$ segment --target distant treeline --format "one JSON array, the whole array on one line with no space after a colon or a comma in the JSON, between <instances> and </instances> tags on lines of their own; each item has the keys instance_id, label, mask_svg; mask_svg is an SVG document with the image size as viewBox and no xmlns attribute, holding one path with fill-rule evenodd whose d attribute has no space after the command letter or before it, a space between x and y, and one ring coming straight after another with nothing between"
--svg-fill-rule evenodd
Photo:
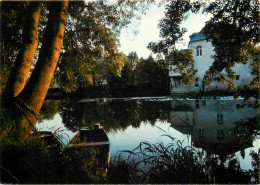
<instances>
[{"instance_id":1,"label":"distant treeline","mask_svg":"<svg viewBox=\"0 0 260 185\"><path fill-rule=\"evenodd\" d=\"M81 84L77 91L70 93L66 93L62 90L58 88L56 89L49 89L48 93L47 98L71 97L108 97L110 96L115 97L138 96L156 96L169 95L169 84L168 67L168 63L163 59L154 59L151 55L146 59L140 58L140 60L135 52L130 52L127 58L121 72L121 76L116 76L112 75L105 78L107 79L101 79L97 78L93 80L94 84Z\"/></svg>"}]
</instances>

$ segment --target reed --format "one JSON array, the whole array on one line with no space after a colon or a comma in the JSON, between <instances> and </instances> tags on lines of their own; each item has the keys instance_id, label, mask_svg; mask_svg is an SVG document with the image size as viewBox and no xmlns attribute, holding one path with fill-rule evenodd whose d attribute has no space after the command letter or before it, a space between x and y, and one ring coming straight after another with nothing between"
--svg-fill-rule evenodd
<instances>
[{"instance_id":1,"label":"reed","mask_svg":"<svg viewBox=\"0 0 260 185\"><path fill-rule=\"evenodd\" d=\"M224 184L231 183L245 183L243 184L259 183L259 174L257 175L259 171L259 152L258 154L251 150L253 170L249 170L247 171L240 168L240 164L238 158L234 155L222 157L215 155L208 155L204 151L187 146L184 145L184 141L177 140L169 135L164 135L164 136L172 139L172 142L166 145L161 142L154 144L147 142L140 143L139 146L132 151L123 151L123 153L127 153L128 158L121 158L117 157L113 160L110 172L109 180L113 183L143 183L147 184L152 183L165 183L169 184L190 183L220 183Z\"/></svg>"}]
</instances>

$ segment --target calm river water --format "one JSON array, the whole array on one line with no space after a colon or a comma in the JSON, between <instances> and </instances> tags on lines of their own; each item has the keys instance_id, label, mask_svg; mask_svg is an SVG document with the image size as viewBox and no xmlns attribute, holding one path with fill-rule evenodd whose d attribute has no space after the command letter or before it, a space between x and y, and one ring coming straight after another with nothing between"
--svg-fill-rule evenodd
<instances>
[{"instance_id":1,"label":"calm river water","mask_svg":"<svg viewBox=\"0 0 260 185\"><path fill-rule=\"evenodd\" d=\"M121 150L131 150L138 146L140 142L145 141L152 143L163 142L166 144L172 141L163 135L167 134L179 140L184 141L184 145L190 146L204 150L210 154L224 155L235 154L239 159L242 168L247 170L251 168L251 157L249 156L250 150L258 151L260 147L260 139L255 139L250 143L247 142L244 159L240 154L241 146L240 140L235 136L231 130L236 122L257 116L259 113L259 109L253 108L254 100L249 100L244 108L240 106L244 104L243 99L234 100L228 97L219 99L196 100L186 99L176 99L169 97L138 97L134 98L129 98L93 99L84 99L79 101L67 100L58 101L56 100L48 100L43 104L41 115L37 125L38 130L48 130L57 133L62 139L64 146L74 137L81 127L92 127L94 123L99 123L105 129L110 141L110 149L111 157Z\"/></svg>"}]
</instances>

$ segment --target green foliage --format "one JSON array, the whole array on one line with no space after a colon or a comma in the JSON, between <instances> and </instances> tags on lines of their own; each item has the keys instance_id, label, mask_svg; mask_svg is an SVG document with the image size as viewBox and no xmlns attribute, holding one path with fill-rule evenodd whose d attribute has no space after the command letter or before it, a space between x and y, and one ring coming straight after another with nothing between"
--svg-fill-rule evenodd
<instances>
[{"instance_id":1,"label":"green foliage","mask_svg":"<svg viewBox=\"0 0 260 185\"><path fill-rule=\"evenodd\" d=\"M1 60L0 64L1 76L0 92L2 91L5 86L7 80L11 70L14 64L15 59L18 53L18 51L22 43L22 33L23 23L25 19L26 18L22 15L25 15L28 10L28 2L16 2L14 7L14 2L1 2L1 11L0 15L1 25Z\"/></svg>"},{"instance_id":2,"label":"green foliage","mask_svg":"<svg viewBox=\"0 0 260 185\"><path fill-rule=\"evenodd\" d=\"M192 57L192 53L190 51L180 52L176 49L176 43L183 41L183 35L187 32L187 28L181 28L181 24L187 17L187 13L192 12L198 12L201 6L199 2L194 2L190 3L189 1L169 1L166 7L165 17L160 22L158 26L160 29L160 36L164 39L157 43L153 42L149 43L148 48L154 52L154 53L161 54L165 55L165 60L170 64L174 66L174 73L180 73L183 77L181 82L185 85L191 84L194 82L195 78L194 62Z\"/></svg>"},{"instance_id":3,"label":"green foliage","mask_svg":"<svg viewBox=\"0 0 260 185\"><path fill-rule=\"evenodd\" d=\"M117 47L118 43L117 36L119 30L118 26L123 23L118 16L121 13L113 14L116 8L114 4L106 4L102 1L98 1L89 3L78 8L71 7L69 11L70 15L65 32L64 45L64 51L61 55L61 59L58 65L58 69L56 73L57 81L65 91L75 91L79 85L85 83L85 85L96 85L97 81L101 81L107 78L109 74L120 75L122 67L124 63L123 55L118 52Z\"/></svg>"},{"instance_id":4,"label":"green foliage","mask_svg":"<svg viewBox=\"0 0 260 185\"><path fill-rule=\"evenodd\" d=\"M59 83L62 88L67 92L75 91L79 86L96 85L102 85L106 79L111 76L120 76L122 67L124 66L125 56L118 51L118 47L119 43L118 39L121 28L130 24L133 18L139 19L153 1L154 0L140 1L118 1L112 2L100 0L101 1L79 2L69 2L69 15L65 30L63 46L54 79L52 84ZM29 4L34 2L1 2L1 92L4 87L10 72L13 66L14 61L22 43L22 34L26 20ZM43 33L47 23L47 18L48 12L46 4L43 1L39 29L39 46L42 46ZM38 55L38 50L35 56L35 61L37 61Z\"/></svg>"},{"instance_id":5,"label":"green foliage","mask_svg":"<svg viewBox=\"0 0 260 185\"><path fill-rule=\"evenodd\" d=\"M253 78L250 82L249 85L250 88L256 87L258 91L260 88L260 75L259 77L260 71L260 66L259 68L260 60L260 48L258 47L256 47L252 44L248 44L246 49L249 55L252 60L249 67L251 70L251 76L253 76Z\"/></svg>"},{"instance_id":6,"label":"green foliage","mask_svg":"<svg viewBox=\"0 0 260 185\"><path fill-rule=\"evenodd\" d=\"M124 130L130 126L134 128L139 128L142 121L154 125L158 119L164 121L168 119L168 113L164 113L169 111L171 105L167 102L163 103L159 102L137 101L131 100L133 101L108 101L104 103L95 102L75 103L67 101L61 103L59 110L62 120L67 129L76 132L82 127L92 127L94 123L100 123L108 133L111 132L116 132L120 130Z\"/></svg>"},{"instance_id":7,"label":"green foliage","mask_svg":"<svg viewBox=\"0 0 260 185\"><path fill-rule=\"evenodd\" d=\"M180 52L176 50L176 51L171 52L169 56L168 57L170 60L170 65L172 65L172 69L171 69L174 73L178 73L182 76L181 83L185 85L192 84L195 82L195 75L197 71L197 70L194 69L194 62L191 50L186 50L182 52Z\"/></svg>"},{"instance_id":8,"label":"green foliage","mask_svg":"<svg viewBox=\"0 0 260 185\"><path fill-rule=\"evenodd\" d=\"M92 1L80 6L72 4L69 11L69 16L65 32L64 45L64 51L61 55L61 59L58 64L58 69L55 76L57 81L65 91L70 92L75 91L80 86L89 86L104 85L106 80L114 76L121 76L121 71L126 61L126 57L118 51L119 40L118 39L121 28L130 24L132 17L139 18L153 1L122 1L110 2L101 0L99 1Z\"/></svg>"},{"instance_id":9,"label":"green foliage","mask_svg":"<svg viewBox=\"0 0 260 185\"><path fill-rule=\"evenodd\" d=\"M42 106L38 120L39 124L40 123L44 120L50 120L54 119L55 114L58 113L58 107L59 109L58 105L59 106L58 102L54 101L45 101Z\"/></svg>"},{"instance_id":10,"label":"green foliage","mask_svg":"<svg viewBox=\"0 0 260 185\"><path fill-rule=\"evenodd\" d=\"M165 17L160 22L158 26L160 29L160 36L164 39L156 43L153 42L149 43L148 48L152 50L155 53L162 53L165 55L169 54L172 50L176 50L176 43L183 40L182 37L187 30L186 28L181 28L180 23L187 18L187 14L189 11L196 12L198 11L201 5L197 2L181 1L177 0L175 1L168 1L168 3L165 8L166 8Z\"/></svg>"},{"instance_id":11,"label":"green foliage","mask_svg":"<svg viewBox=\"0 0 260 185\"><path fill-rule=\"evenodd\" d=\"M159 89L168 91L169 86L168 69L168 63L164 60L162 59L156 60L151 56L150 56L146 59L141 60L139 64L138 63L137 68L140 78L139 83L143 84L144 86L145 84L148 89L147 90L151 91L159 88Z\"/></svg>"},{"instance_id":12,"label":"green foliage","mask_svg":"<svg viewBox=\"0 0 260 185\"><path fill-rule=\"evenodd\" d=\"M257 68L256 63L259 63L259 48L257 45L259 42L259 1L239 1L229 0L227 1L215 1L204 6L204 11L213 15L211 19L207 22L205 27L203 28L203 32L212 43L214 47L215 55L213 56L214 62L207 72L204 78L207 85L209 85L212 80L216 75L221 77L220 83L228 83L228 89L232 91L236 90L233 80L235 80L236 72L232 68L238 63L246 65L251 60L250 64L252 80L249 84L250 87L255 87L259 88L259 65ZM223 75L224 70L227 75ZM255 72L258 71L258 74Z\"/></svg>"},{"instance_id":13,"label":"green foliage","mask_svg":"<svg viewBox=\"0 0 260 185\"><path fill-rule=\"evenodd\" d=\"M260 176L259 177L260 168L259 164L260 158L260 150L259 148L257 152L255 152L252 150L251 149L250 156L252 157L252 161L251 164L253 168L252 175L254 179L252 183L257 184L259 184L260 182L260 178L259 180Z\"/></svg>"},{"instance_id":14,"label":"green foliage","mask_svg":"<svg viewBox=\"0 0 260 185\"><path fill-rule=\"evenodd\" d=\"M239 141L242 148L245 148L251 145L252 142L256 139L260 137L260 115L257 115L257 116L236 122L235 121L234 126L232 129L233 133L235 137L239 138Z\"/></svg>"},{"instance_id":15,"label":"green foliage","mask_svg":"<svg viewBox=\"0 0 260 185\"><path fill-rule=\"evenodd\" d=\"M246 65L250 60L251 75L253 78L249 84L248 84L250 88L259 88L259 41L259 1L231 0L226 1L220 0L215 1L206 2L198 1L167 1L165 16L159 23L160 35L163 39L157 43L152 42L147 46L155 53L164 53L166 60L175 61L176 70L183 70L180 66L176 65L180 60L176 53L176 42L182 41L183 34L187 31L185 28L181 28L181 23L186 19L189 12L197 13L202 9L204 13L212 14L212 18L208 21L202 31L206 38L211 41L214 47L215 54L213 57L214 61L213 64L206 73L204 79L207 86L215 79L222 83L228 83L227 90L235 92L237 89L234 82L237 72L232 69L237 63ZM182 83L187 84L192 83L193 80L189 80L192 75L181 74L186 78ZM192 67L192 61L190 60L190 63Z\"/></svg>"},{"instance_id":16,"label":"green foliage","mask_svg":"<svg viewBox=\"0 0 260 185\"><path fill-rule=\"evenodd\" d=\"M9 141L9 139L7 141L6 138L10 138L11 138L12 134L12 132L11 132L15 126L14 125L14 124L10 118L10 116L8 115L6 110L2 108L0 108L0 123L1 121L0 128L0 139L2 142L3 143L8 143ZM12 139L15 140L15 139L16 138Z\"/></svg>"},{"instance_id":17,"label":"green foliage","mask_svg":"<svg viewBox=\"0 0 260 185\"><path fill-rule=\"evenodd\" d=\"M130 63L131 68L134 69L135 69L137 65L140 61L136 52L134 51L131 52L127 55L129 56L127 56Z\"/></svg>"},{"instance_id":18,"label":"green foliage","mask_svg":"<svg viewBox=\"0 0 260 185\"><path fill-rule=\"evenodd\" d=\"M114 156L111 161L109 166L107 175L108 181L109 183L116 184L126 184L133 183L131 184L140 183L140 179L142 178L142 169L139 168L139 164L135 159L131 159L131 160L125 158L123 155L119 154L115 156Z\"/></svg>"},{"instance_id":19,"label":"green foliage","mask_svg":"<svg viewBox=\"0 0 260 185\"><path fill-rule=\"evenodd\" d=\"M122 70L121 77L115 77L109 78L108 83L108 93L113 94L117 92L121 92L137 90L136 91L137 96L145 92L152 94L160 95L168 93L169 85L168 70L168 63L164 59L160 58L154 59L151 55L146 59L139 59L136 53L130 53ZM131 93L130 96L133 96L134 92Z\"/></svg>"}]
</instances>

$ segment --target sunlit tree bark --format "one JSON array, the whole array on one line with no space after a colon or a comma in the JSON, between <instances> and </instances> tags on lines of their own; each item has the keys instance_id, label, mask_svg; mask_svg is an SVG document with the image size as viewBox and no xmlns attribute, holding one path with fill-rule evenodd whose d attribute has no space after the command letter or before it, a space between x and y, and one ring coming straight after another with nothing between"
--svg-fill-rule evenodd
<instances>
[{"instance_id":1,"label":"sunlit tree bark","mask_svg":"<svg viewBox=\"0 0 260 185\"><path fill-rule=\"evenodd\" d=\"M39 2L31 2L29 7L28 10L29 11L28 16L25 23L23 31L23 43L21 48L16 59L13 69L10 75L6 86L4 92L4 100L8 100L13 97L16 97L23 89L26 83L31 67L39 41L38 38L38 26L40 17L41 9L41 3Z\"/></svg>"},{"instance_id":2,"label":"sunlit tree bark","mask_svg":"<svg viewBox=\"0 0 260 185\"><path fill-rule=\"evenodd\" d=\"M67 18L68 1L62 2L49 2L48 5L49 12L48 19L48 23L45 32L37 63L31 77L26 85L22 91L18 96L14 97L12 109L7 111L11 113L11 117L13 117L16 128L20 135L25 135L30 132L33 125L35 124L40 110L46 95L55 71L56 66L59 59L60 54L63 43L64 31Z\"/></svg>"}]
</instances>

